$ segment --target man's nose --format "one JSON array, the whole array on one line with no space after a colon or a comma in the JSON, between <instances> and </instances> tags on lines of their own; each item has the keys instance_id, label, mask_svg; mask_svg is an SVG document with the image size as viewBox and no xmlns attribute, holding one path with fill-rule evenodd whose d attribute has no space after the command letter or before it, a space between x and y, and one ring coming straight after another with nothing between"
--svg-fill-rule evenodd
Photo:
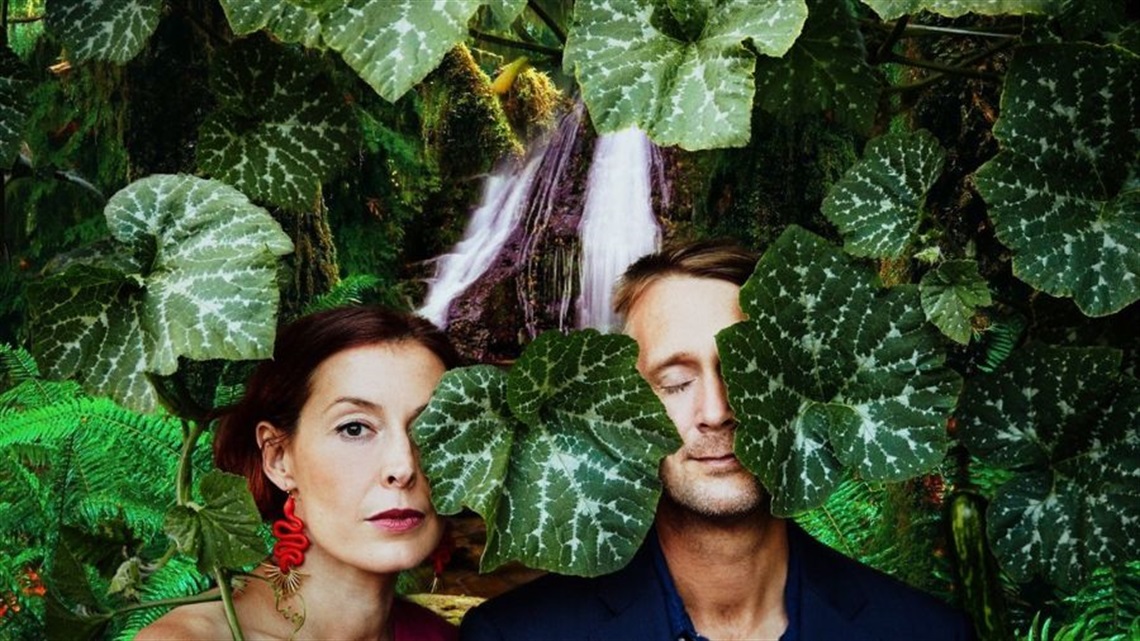
<instances>
[{"instance_id":1,"label":"man's nose","mask_svg":"<svg viewBox=\"0 0 1140 641\"><path fill-rule=\"evenodd\" d=\"M715 376L707 377L702 384L698 421L700 427L705 429L716 428L734 428L736 423L734 414L728 402L726 387L722 378L719 374Z\"/></svg>"}]
</instances>

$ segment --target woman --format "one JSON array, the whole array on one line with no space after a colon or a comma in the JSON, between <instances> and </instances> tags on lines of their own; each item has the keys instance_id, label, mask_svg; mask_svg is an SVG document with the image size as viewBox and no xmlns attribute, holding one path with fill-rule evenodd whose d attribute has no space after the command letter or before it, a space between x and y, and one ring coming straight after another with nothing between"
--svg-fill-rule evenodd
<instances>
[{"instance_id":1,"label":"woman","mask_svg":"<svg viewBox=\"0 0 1140 641\"><path fill-rule=\"evenodd\" d=\"M273 559L258 569L234 597L236 616L246 638L429 640L455 639L455 628L423 608L394 598L397 574L424 561L439 544L443 527L431 504L429 485L418 466L418 455L408 436L408 428L424 407L445 370L458 364L458 356L444 335L424 319L375 307L340 308L302 318L280 332L272 360L261 363L251 378L241 401L223 416L214 443L217 467L246 477L262 516L273 523L278 542ZM177 607L141 631L137 639L221 639L231 637L223 604L219 601Z\"/></svg>"}]
</instances>

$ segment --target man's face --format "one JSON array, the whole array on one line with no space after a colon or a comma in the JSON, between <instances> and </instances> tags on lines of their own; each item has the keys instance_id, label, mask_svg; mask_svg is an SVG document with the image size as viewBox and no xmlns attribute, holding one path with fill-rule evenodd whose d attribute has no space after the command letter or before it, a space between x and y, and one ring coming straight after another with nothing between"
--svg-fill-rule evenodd
<instances>
[{"instance_id":1,"label":"man's face","mask_svg":"<svg viewBox=\"0 0 1140 641\"><path fill-rule=\"evenodd\" d=\"M715 338L718 331L744 319L738 301L739 287L727 281L685 276L668 276L654 283L635 300L627 317L626 331L639 345L638 370L659 396L682 439L682 448L662 461L661 474L666 495L683 508L707 517L729 517L749 513L760 507L764 494L756 478L742 466L733 453L733 441L736 422L727 400Z\"/></svg>"}]
</instances>

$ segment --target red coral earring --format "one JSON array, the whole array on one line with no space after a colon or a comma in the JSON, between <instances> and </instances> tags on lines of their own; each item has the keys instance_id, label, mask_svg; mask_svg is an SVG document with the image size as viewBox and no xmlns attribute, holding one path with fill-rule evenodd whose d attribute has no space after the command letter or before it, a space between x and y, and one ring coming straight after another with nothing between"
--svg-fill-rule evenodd
<instances>
[{"instance_id":1,"label":"red coral earring","mask_svg":"<svg viewBox=\"0 0 1140 641\"><path fill-rule=\"evenodd\" d=\"M271 529L277 541L273 548L273 563L269 565L267 576L284 595L294 594L299 588L304 575L297 568L304 563L305 552L311 543L303 532L304 524L300 518L295 515L295 498L291 493L283 506L284 517L274 522Z\"/></svg>"}]
</instances>

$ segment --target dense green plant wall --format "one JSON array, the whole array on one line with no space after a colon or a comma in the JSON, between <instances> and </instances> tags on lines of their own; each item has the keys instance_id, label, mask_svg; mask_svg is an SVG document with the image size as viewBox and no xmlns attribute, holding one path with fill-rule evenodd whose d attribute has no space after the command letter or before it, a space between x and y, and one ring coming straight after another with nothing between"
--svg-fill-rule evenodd
<instances>
[{"instance_id":1,"label":"dense green plant wall","mask_svg":"<svg viewBox=\"0 0 1140 641\"><path fill-rule=\"evenodd\" d=\"M267 355L278 322L310 309L365 299L411 308L422 296L428 261L455 242L487 171L518 156L560 105L580 98L599 134L637 125L666 150L682 213L662 222L671 238L732 234L764 253L740 300L751 318L717 336L739 428L736 451L773 493L773 506L833 546L962 605L987 639L1135 638L1140 632L1140 334L1140 12L1126 0L722 0L454 0L442 12L415 0L145 0L8 0L0 13L0 549L19 551L0 557L0 637L127 638L173 602L215 584L227 600L235 578L265 556L264 534L241 480L210 469L210 411L232 399L250 362ZM596 574L623 564L651 523L657 460L674 445L668 421L634 371L630 340L588 332L541 336L508 371L480 365L451 372L415 430L443 512L472 508L487 521L486 570L509 561L578 574Z\"/></svg>"}]
</instances>

